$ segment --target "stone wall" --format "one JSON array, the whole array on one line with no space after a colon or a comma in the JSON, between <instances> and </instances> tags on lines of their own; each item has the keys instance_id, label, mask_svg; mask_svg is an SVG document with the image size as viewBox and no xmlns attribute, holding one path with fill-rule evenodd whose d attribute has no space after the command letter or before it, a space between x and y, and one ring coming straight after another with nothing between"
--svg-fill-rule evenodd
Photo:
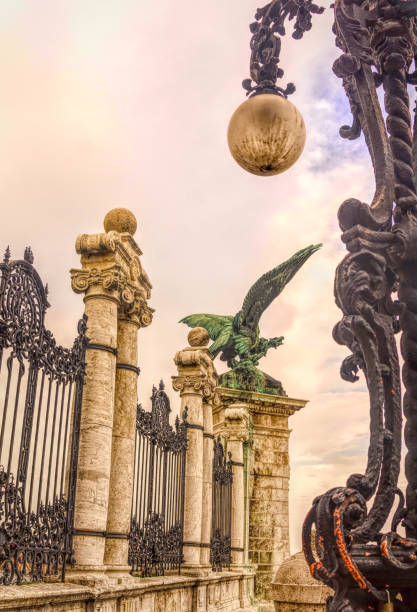
<instances>
[{"instance_id":1,"label":"stone wall","mask_svg":"<svg viewBox=\"0 0 417 612\"><path fill-rule=\"evenodd\" d=\"M0 587L0 611L9 612L15 611L60 612L212 612L217 611L230 612L247 610L253 596L250 577L230 572L225 572L220 575L216 574L203 578L192 578L180 576L169 576L145 579L132 579L130 584L116 584L110 588L95 588L78 584L47 583L6 587Z\"/></svg>"},{"instance_id":2,"label":"stone wall","mask_svg":"<svg viewBox=\"0 0 417 612\"><path fill-rule=\"evenodd\" d=\"M244 521L248 531L248 537L245 543L246 550L243 556L247 558L256 574L255 581L255 598L260 601L270 601L270 588L271 582L279 566L290 555L289 542L289 522L288 503L290 471L288 446L290 433L287 420L296 411L305 406L306 401L291 398L218 387L217 391L220 398L219 405L214 408L214 431L227 441L233 434L232 415L238 410L246 414L246 419L240 418L246 422L247 436L240 435L245 448L244 457L245 480L249 483L244 495L244 506L246 510Z\"/></svg>"},{"instance_id":3,"label":"stone wall","mask_svg":"<svg viewBox=\"0 0 417 612\"><path fill-rule=\"evenodd\" d=\"M254 432L252 454L252 463L250 467L249 488L249 559L256 568L256 592L260 599L268 599L271 580L278 567L290 554L289 539L289 520L288 503L290 470L289 463L288 443L289 439L288 416L254 413L253 418Z\"/></svg>"}]
</instances>

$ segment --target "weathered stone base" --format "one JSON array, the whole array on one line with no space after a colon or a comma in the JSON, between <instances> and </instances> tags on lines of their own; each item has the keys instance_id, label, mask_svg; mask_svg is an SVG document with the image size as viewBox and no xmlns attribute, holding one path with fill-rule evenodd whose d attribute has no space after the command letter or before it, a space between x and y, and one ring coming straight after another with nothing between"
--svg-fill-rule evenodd
<instances>
[{"instance_id":1,"label":"weathered stone base","mask_svg":"<svg viewBox=\"0 0 417 612\"><path fill-rule=\"evenodd\" d=\"M193 578L176 575L143 579L139 578L132 580L131 584L116 584L109 587L94 588L75 584L47 583L4 587L0 587L0 611L73 612L210 612L218 611L229 612L255 612L256 608L250 605L253 598L253 575L223 572L202 578Z\"/></svg>"},{"instance_id":2,"label":"weathered stone base","mask_svg":"<svg viewBox=\"0 0 417 612\"><path fill-rule=\"evenodd\" d=\"M332 594L331 590L323 584L311 577L303 552L299 552L284 562L280 567L271 586L271 599L273 600L276 612L325 612L327 597Z\"/></svg>"}]
</instances>

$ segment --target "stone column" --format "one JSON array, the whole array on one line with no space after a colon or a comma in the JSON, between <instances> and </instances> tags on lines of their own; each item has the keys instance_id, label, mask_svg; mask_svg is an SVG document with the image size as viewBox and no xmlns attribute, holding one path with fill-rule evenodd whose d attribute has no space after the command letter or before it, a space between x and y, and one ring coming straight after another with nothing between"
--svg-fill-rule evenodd
<instances>
[{"instance_id":1,"label":"stone column","mask_svg":"<svg viewBox=\"0 0 417 612\"><path fill-rule=\"evenodd\" d=\"M126 250L124 243L130 240L134 242L130 234L136 229L136 219L126 210L124 218L116 227L105 227L107 233L78 236L75 249L81 256L82 269L71 269L72 287L76 293L84 293L85 311L87 315L87 335L89 342L86 358L87 366L82 405L75 504L74 531L74 551L75 567L67 574L70 581L81 576L83 580L103 578L105 569L104 561L105 535L108 515L111 463L118 325L118 311L122 303L126 304L135 293L126 268Z\"/></svg>"},{"instance_id":2,"label":"stone column","mask_svg":"<svg viewBox=\"0 0 417 612\"><path fill-rule=\"evenodd\" d=\"M207 348L209 337L207 331L202 328L195 328L189 332L188 339L190 346L177 353L174 359L178 369L178 376L173 377L173 388L181 393L182 410L187 409L187 419L188 425L187 432L188 446L186 458L184 513L184 563L181 570L185 573L199 575L207 569L202 567L200 557L202 538L203 502L203 491L204 469L203 465L204 429L203 397L209 398L213 393L218 379L213 364L213 358Z\"/></svg>"},{"instance_id":3,"label":"stone column","mask_svg":"<svg viewBox=\"0 0 417 612\"><path fill-rule=\"evenodd\" d=\"M202 546L200 552L200 562L203 568L210 572L211 567L210 560L210 547L212 516L212 503L213 445L214 441L213 426L212 404L215 398L214 393L209 397L205 397L203 403L203 424L204 428L203 439L203 493L202 516L201 540Z\"/></svg>"},{"instance_id":4,"label":"stone column","mask_svg":"<svg viewBox=\"0 0 417 612\"><path fill-rule=\"evenodd\" d=\"M256 573L255 595L258 600L269 601L271 582L279 566L289 555L289 524L288 503L289 481L290 476L288 446L290 432L287 418L306 405L307 401L281 396L221 387L217 389L221 399L221 404L214 412L214 432L223 434L226 411L237 403L247 413L250 425L251 448L249 460L249 498L247 502L249 513L249 540L248 545L249 559Z\"/></svg>"},{"instance_id":5,"label":"stone column","mask_svg":"<svg viewBox=\"0 0 417 612\"><path fill-rule=\"evenodd\" d=\"M106 529L106 541L104 561L107 567L107 573L129 573L128 558L128 535L130 524L131 501L133 477L133 462L137 392L137 373L133 368L137 369L137 333L138 329L134 322L126 321L119 321L118 338L118 354L117 359L114 420L112 439L112 454L108 513ZM129 365L132 369L119 368L119 365Z\"/></svg>"},{"instance_id":6,"label":"stone column","mask_svg":"<svg viewBox=\"0 0 417 612\"><path fill-rule=\"evenodd\" d=\"M227 442L227 452L231 452L232 460L233 477L232 494L232 515L231 534L232 562L231 569L237 571L243 571L245 564L245 535L247 520L245 513L245 484L243 444L248 441L249 435L249 419L246 405L237 403L231 405L225 409L222 434Z\"/></svg>"},{"instance_id":7,"label":"stone column","mask_svg":"<svg viewBox=\"0 0 417 612\"><path fill-rule=\"evenodd\" d=\"M112 438L111 469L104 563L107 567L107 574L112 577L128 576L130 571L128 564L128 537L130 526L134 460L134 445L136 429L138 360L138 329L151 323L153 310L148 307L146 301L150 296L151 286L147 277L140 265L139 256L141 252L128 230L122 234L122 244L125 250L125 271L128 281L122 293L118 316L117 356L114 416ZM108 214L105 220L105 228L118 227L124 217L116 210Z\"/></svg>"}]
</instances>

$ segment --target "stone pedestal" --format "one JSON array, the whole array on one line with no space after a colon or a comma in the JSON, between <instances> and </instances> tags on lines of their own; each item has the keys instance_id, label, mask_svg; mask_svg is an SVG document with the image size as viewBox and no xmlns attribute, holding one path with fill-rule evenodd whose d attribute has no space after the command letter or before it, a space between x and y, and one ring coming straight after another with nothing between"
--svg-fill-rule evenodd
<instances>
[{"instance_id":1,"label":"stone pedestal","mask_svg":"<svg viewBox=\"0 0 417 612\"><path fill-rule=\"evenodd\" d=\"M322 583L314 579L310 574L308 566L305 560L303 552L299 552L288 559L280 566L271 585L271 596L276 612L325 612L326 608L326 600L329 595L333 595L333 591Z\"/></svg>"},{"instance_id":2,"label":"stone pedestal","mask_svg":"<svg viewBox=\"0 0 417 612\"><path fill-rule=\"evenodd\" d=\"M225 388L217 388L221 405L214 410L214 432L223 435L227 428L227 412L239 403L239 410L245 413L249 422L250 438L246 460L245 470L249 483L246 502L247 514L246 519L249 523L249 541L244 544L248 551L249 561L256 572L255 589L256 598L262 601L269 600L270 584L279 566L289 555L289 526L288 503L289 480L290 476L288 446L290 432L287 418L306 405L306 401L291 398Z\"/></svg>"},{"instance_id":3,"label":"stone pedestal","mask_svg":"<svg viewBox=\"0 0 417 612\"><path fill-rule=\"evenodd\" d=\"M76 293L84 293L85 311L87 315L87 335L89 342L86 354L87 372L83 390L74 522L74 551L75 567L67 573L70 580L78 578L97 580L105 575L105 553L107 529L113 527L115 531L122 530L125 540L128 530L127 511L118 506L121 493L129 500L131 495L132 477L121 471L129 465L133 466L133 446L129 444L132 436L136 403L136 381L132 384L132 371L129 379L118 376L115 413L116 359L119 349L123 359L132 360L136 366L136 342L137 324L146 325L152 321L152 310L146 304L151 285L139 262L140 250L132 236L136 229L136 221L132 213L123 209L116 209L108 214L105 221L105 233L79 236L76 242L76 250L81 256L82 269L71 269L72 287ZM112 564L127 564L127 548L124 544L114 547L117 553L106 555ZM131 319L132 328L121 325L119 320L121 315Z\"/></svg>"},{"instance_id":4,"label":"stone pedestal","mask_svg":"<svg viewBox=\"0 0 417 612\"><path fill-rule=\"evenodd\" d=\"M188 447L186 457L184 513L184 563L181 569L183 573L199 575L208 571L207 565L201 563L201 545L206 537L206 530L202 528L203 522L203 503L204 477L208 478L204 460L204 418L203 399L209 404L218 380L212 361L212 356L207 348L209 337L205 329L201 328L195 328L189 332L188 339L190 346L177 353L174 360L178 370L178 376L173 377L173 388L180 392L182 413L187 408L187 431ZM207 465L207 452L205 461Z\"/></svg>"}]
</instances>

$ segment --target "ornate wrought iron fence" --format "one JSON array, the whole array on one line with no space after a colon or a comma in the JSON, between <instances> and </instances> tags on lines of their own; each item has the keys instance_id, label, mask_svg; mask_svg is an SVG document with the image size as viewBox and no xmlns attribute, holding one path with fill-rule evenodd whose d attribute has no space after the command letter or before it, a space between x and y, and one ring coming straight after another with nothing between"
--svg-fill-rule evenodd
<instances>
[{"instance_id":1,"label":"ornate wrought iron fence","mask_svg":"<svg viewBox=\"0 0 417 612\"><path fill-rule=\"evenodd\" d=\"M231 560L231 525L232 503L232 490L233 478L231 454L229 451L227 459L219 436L214 442L213 469L213 487L212 510L212 532L210 546L210 561L213 571L222 571L223 568L230 568Z\"/></svg>"},{"instance_id":2,"label":"ornate wrought iron fence","mask_svg":"<svg viewBox=\"0 0 417 612\"><path fill-rule=\"evenodd\" d=\"M169 425L170 403L161 380L159 389L153 388L151 412L146 412L138 404L135 443L134 478L131 527L129 541L129 562L133 572L142 576L163 575L167 569L180 569L183 557L183 529L184 507L185 461L187 444L186 425L186 410L181 423L176 417L175 430Z\"/></svg>"},{"instance_id":3,"label":"ornate wrought iron fence","mask_svg":"<svg viewBox=\"0 0 417 612\"><path fill-rule=\"evenodd\" d=\"M44 328L44 316L48 306L47 291L33 265L33 255L30 248L26 248L23 260L11 261L9 248L0 267L0 584L21 583L24 579L41 580L44 576L61 574L64 579L66 563L71 562L73 519L82 391L85 367L86 317L78 323L78 335L71 350L58 346L51 332Z\"/></svg>"}]
</instances>

